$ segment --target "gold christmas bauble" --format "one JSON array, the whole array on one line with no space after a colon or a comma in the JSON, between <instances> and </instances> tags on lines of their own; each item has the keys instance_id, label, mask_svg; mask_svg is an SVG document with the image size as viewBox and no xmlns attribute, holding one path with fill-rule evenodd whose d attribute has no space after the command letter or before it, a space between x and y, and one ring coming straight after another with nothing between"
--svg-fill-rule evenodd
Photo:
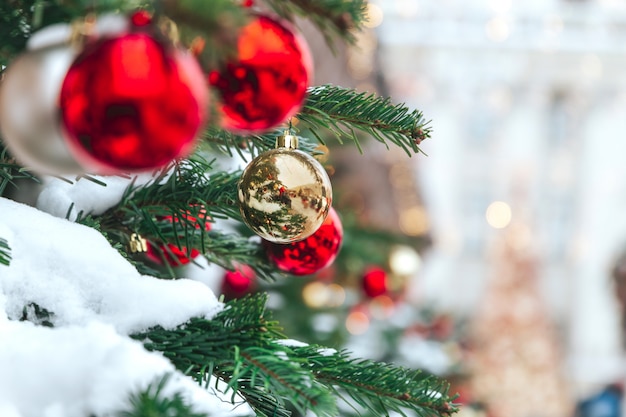
<instances>
[{"instance_id":1,"label":"gold christmas bauble","mask_svg":"<svg viewBox=\"0 0 626 417\"><path fill-rule=\"evenodd\" d=\"M256 234L269 241L277 243L288 243L298 241L309 237L321 226L329 212L332 200L332 189L330 180L322 165L309 155L294 148L295 137L287 135L287 144L284 136L279 137L278 148L263 153L254 158L244 171L240 180L238 193L241 213L244 221Z\"/></svg>"}]
</instances>

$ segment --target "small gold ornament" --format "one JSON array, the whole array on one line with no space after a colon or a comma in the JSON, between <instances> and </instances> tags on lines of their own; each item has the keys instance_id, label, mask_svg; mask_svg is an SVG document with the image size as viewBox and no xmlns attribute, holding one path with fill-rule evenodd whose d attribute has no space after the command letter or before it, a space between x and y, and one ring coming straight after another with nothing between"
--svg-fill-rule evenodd
<instances>
[{"instance_id":1,"label":"small gold ornament","mask_svg":"<svg viewBox=\"0 0 626 417\"><path fill-rule=\"evenodd\" d=\"M147 243L146 239L142 237L138 234L137 233L133 233L130 237L129 248L132 254L133 253L143 253L147 252Z\"/></svg>"},{"instance_id":2,"label":"small gold ornament","mask_svg":"<svg viewBox=\"0 0 626 417\"><path fill-rule=\"evenodd\" d=\"M309 237L321 226L329 212L332 200L332 188L330 180L324 168L311 156L297 149L297 137L286 131L284 135L277 137L275 149L263 153L254 158L244 170L238 185L238 193L241 213L244 221L256 234L269 241L277 243L288 243L298 241Z\"/></svg>"}]
</instances>

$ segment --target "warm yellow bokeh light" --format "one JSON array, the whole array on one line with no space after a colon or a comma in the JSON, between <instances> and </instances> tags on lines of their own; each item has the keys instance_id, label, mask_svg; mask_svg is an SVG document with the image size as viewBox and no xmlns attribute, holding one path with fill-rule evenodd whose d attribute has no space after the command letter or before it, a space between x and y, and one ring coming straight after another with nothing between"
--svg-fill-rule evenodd
<instances>
[{"instance_id":1,"label":"warm yellow bokeh light","mask_svg":"<svg viewBox=\"0 0 626 417\"><path fill-rule=\"evenodd\" d=\"M495 201L489 205L486 211L486 220L490 226L497 229L501 229L507 227L510 223L512 219L512 214L511 207L507 203L500 201Z\"/></svg>"},{"instance_id":2,"label":"warm yellow bokeh light","mask_svg":"<svg viewBox=\"0 0 626 417\"><path fill-rule=\"evenodd\" d=\"M383 21L383 13L382 9L378 6L369 2L367 6L367 11L366 13L367 19L364 24L368 28L373 28L377 27L381 25Z\"/></svg>"},{"instance_id":3,"label":"warm yellow bokeh light","mask_svg":"<svg viewBox=\"0 0 626 417\"><path fill-rule=\"evenodd\" d=\"M327 286L320 282L313 282L306 285L303 289L302 296L304 301L306 305L312 308L322 308L327 304L329 296Z\"/></svg>"},{"instance_id":4,"label":"warm yellow bokeh light","mask_svg":"<svg viewBox=\"0 0 626 417\"><path fill-rule=\"evenodd\" d=\"M403 245L397 245L391 248L388 261L391 272L398 275L405 276L411 276L417 273L421 265L421 260L420 256L416 250L409 246Z\"/></svg>"},{"instance_id":5,"label":"warm yellow bokeh light","mask_svg":"<svg viewBox=\"0 0 626 417\"><path fill-rule=\"evenodd\" d=\"M327 305L330 307L338 307L342 305L345 301L346 297L346 293L344 289L340 284L332 284L328 285L327 290L328 296Z\"/></svg>"},{"instance_id":6,"label":"warm yellow bokeh light","mask_svg":"<svg viewBox=\"0 0 626 417\"><path fill-rule=\"evenodd\" d=\"M411 236L416 236L427 233L430 227L427 212L422 206L413 206L406 209L401 212L399 218L399 227L404 234Z\"/></svg>"}]
</instances>

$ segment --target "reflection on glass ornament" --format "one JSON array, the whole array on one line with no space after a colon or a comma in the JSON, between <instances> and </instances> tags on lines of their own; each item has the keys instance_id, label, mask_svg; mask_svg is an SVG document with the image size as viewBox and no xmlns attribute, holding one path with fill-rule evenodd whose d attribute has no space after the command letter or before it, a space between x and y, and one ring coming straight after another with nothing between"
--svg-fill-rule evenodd
<instances>
[{"instance_id":1,"label":"reflection on glass ornament","mask_svg":"<svg viewBox=\"0 0 626 417\"><path fill-rule=\"evenodd\" d=\"M0 84L0 128L3 139L10 152L20 164L42 174L80 174L86 172L68 148L60 129L57 102L62 83L67 71L78 52L70 43L71 27L65 23L49 26L37 32L30 38L28 49L9 64L3 80Z\"/></svg>"},{"instance_id":2,"label":"reflection on glass ornament","mask_svg":"<svg viewBox=\"0 0 626 417\"><path fill-rule=\"evenodd\" d=\"M297 149L297 138L290 134L277 137L277 148L263 153L254 158L244 170L238 185L238 194L241 213L244 221L253 231L264 239L277 243L289 243L304 239L315 233L325 220L331 207L332 197L332 189L330 180L322 165L309 155Z\"/></svg>"},{"instance_id":3,"label":"reflection on glass ornament","mask_svg":"<svg viewBox=\"0 0 626 417\"><path fill-rule=\"evenodd\" d=\"M304 39L292 29L288 23L278 21L266 16L255 16L241 31L238 37L236 57L228 62L218 71L214 71L209 74L209 82L219 92L221 100L221 122L224 129L240 133L260 132L279 125L298 111L304 100L312 71L312 60L310 51Z\"/></svg>"}]
</instances>

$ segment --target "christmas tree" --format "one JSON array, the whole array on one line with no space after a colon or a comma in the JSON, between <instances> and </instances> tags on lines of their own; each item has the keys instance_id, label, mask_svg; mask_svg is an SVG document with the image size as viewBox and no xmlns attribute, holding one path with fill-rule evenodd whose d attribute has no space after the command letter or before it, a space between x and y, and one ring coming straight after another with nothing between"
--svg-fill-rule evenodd
<instances>
[{"instance_id":1,"label":"christmas tree","mask_svg":"<svg viewBox=\"0 0 626 417\"><path fill-rule=\"evenodd\" d=\"M264 294L224 300L211 277L218 266L245 280L251 276L269 282L294 278L289 273L311 272L329 265L336 254L341 236L339 220L332 208L332 180L314 157L326 141L359 146L365 136L405 151L408 157L419 152L419 142L430 135L421 113L378 96L332 85L311 86L311 63L305 40L298 33L297 22L308 21L318 28L330 45L351 40L366 19L366 2L340 0L268 0L258 3L235 1L10 0L0 5L0 307L0 416L285 416L311 413L321 416L359 414L445 416L457 410L447 383L426 372L354 357L349 352L292 340L269 315ZM186 267L196 264L202 278L189 279ZM325 220L335 221L329 233Z\"/></svg>"},{"instance_id":2,"label":"christmas tree","mask_svg":"<svg viewBox=\"0 0 626 417\"><path fill-rule=\"evenodd\" d=\"M474 395L488 409L488 414L516 416L559 416L572 414L571 399L564 383L565 379L561 369L561 353L555 330L547 319L536 281L538 262L537 256L527 238L528 227L522 221L513 224L493 248L494 265L493 276L488 284L482 305L474 318L471 337L472 343L471 363L472 369L472 384Z\"/></svg>"}]
</instances>

